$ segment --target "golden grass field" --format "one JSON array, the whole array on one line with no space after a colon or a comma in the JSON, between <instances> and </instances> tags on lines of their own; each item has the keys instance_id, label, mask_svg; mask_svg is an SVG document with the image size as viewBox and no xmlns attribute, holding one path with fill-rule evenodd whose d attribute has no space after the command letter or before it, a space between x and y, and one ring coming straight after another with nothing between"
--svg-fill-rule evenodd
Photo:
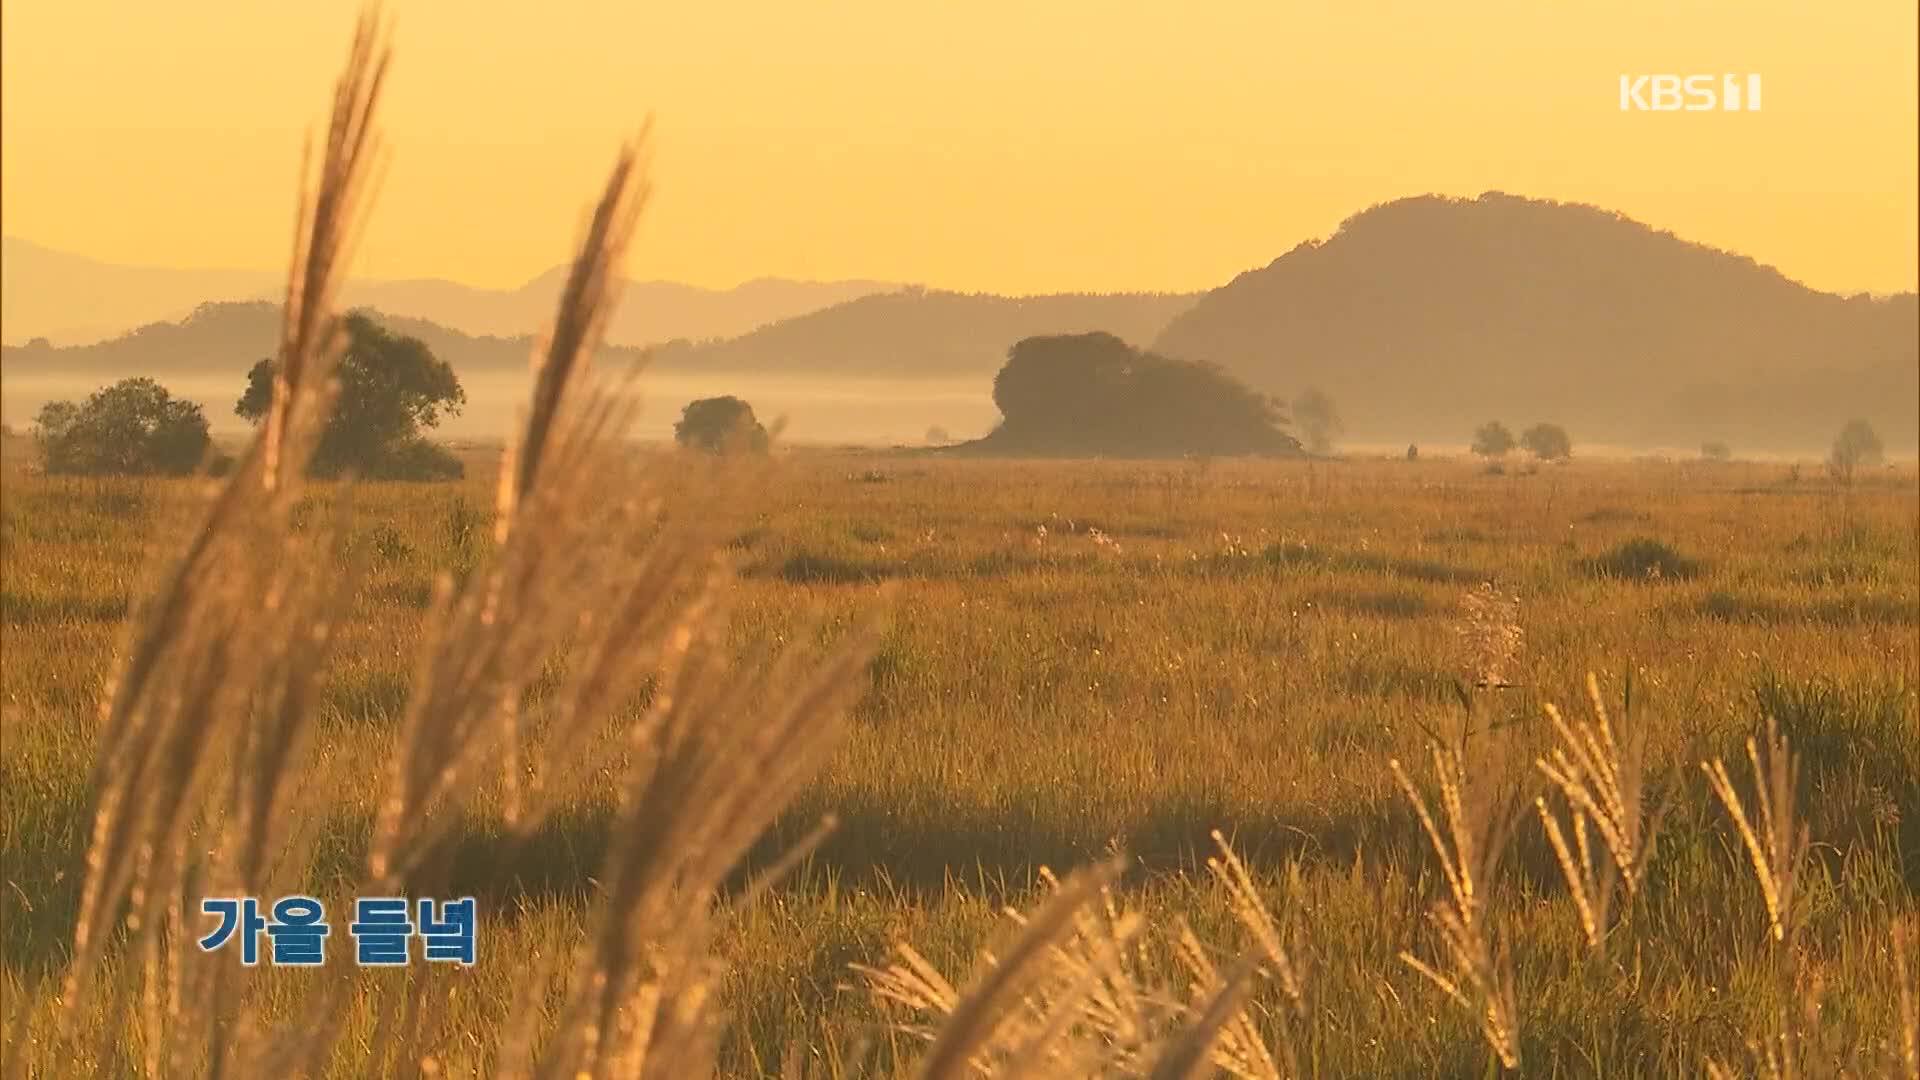
<instances>
[{"instance_id":1,"label":"golden grass field","mask_svg":"<svg viewBox=\"0 0 1920 1080\"><path fill-rule=\"evenodd\" d=\"M1791 1052L1806 1076L1912 1069L1895 930L1920 912L1920 487L1910 466L1842 485L1775 465L1587 462L1491 476L1470 460L1284 463L959 461L924 455L787 451L727 511L729 648L741 652L810 635L830 643L875 610L886 618L841 743L753 851L763 866L831 813L839 824L785 883L752 905L721 900L713 947L723 960L724 1074L774 1073L794 1047L813 1074L905 1073L922 1045L901 1026L929 1019L878 1000L853 964L885 967L903 940L959 985L1009 906L1029 907L1049 891L1042 876L1126 853L1114 903L1145 914L1141 964L1174 971L1181 923L1223 964L1248 944L1248 925L1205 864L1218 828L1244 861L1300 975L1300 1006L1272 979L1256 982L1246 1016L1309 1076L1475 1075L1497 1064L1477 1021L1398 955L1445 956L1427 910L1449 894L1439 861L1389 762L1427 789L1430 740L1464 748L1470 781L1500 779L1519 812L1509 854L1483 885L1489 930L1511 974L1516 1042L1525 1075L1697 1075L1711 1056L1739 1074ZM156 552L178 548L201 481L62 479L28 474L26 444L10 440L4 487L0 791L0 947L8 998L37 1009L25 1053L44 1076L66 1071L45 1040L84 872L100 706ZM476 452L462 485L365 485L351 492L350 554L364 569L317 698L315 733L296 784L320 831L298 876L337 902L355 891L438 576L465 577L492 546L496 455ZM469 972L409 971L453 986L420 1042L454 1076L491 1069L495 1033L540 959L577 944L608 844L623 753L617 745L573 784L531 845L505 842L501 778L486 777L452 846L451 890L480 898L480 963ZM1672 800L1642 884L1600 946L1592 948L1531 796L1557 794L1533 762L1557 743L1544 703L1583 718L1590 670L1614 718L1645 732L1648 794ZM1743 799L1753 788L1743 743L1770 715L1800 755L1799 811L1812 839L1791 934L1776 942L1748 851L1700 765L1722 757ZM298 1024L305 975L263 969L248 993L260 1015ZM399 976L355 976L346 1043L367 1042ZM88 1066L132 1072L141 1038L130 1029ZM103 1000L137 994L131 961L108 955ZM555 657L524 703L535 719L566 665ZM1668 546L1657 575L1629 543L1644 537ZM661 452L647 469L691 476L699 463ZM335 501L321 486L304 500L316 521Z\"/></svg>"},{"instance_id":2,"label":"golden grass field","mask_svg":"<svg viewBox=\"0 0 1920 1080\"><path fill-rule=\"evenodd\" d=\"M627 402L585 379L646 190L641 138L617 156L534 361L524 426L458 484L317 484L307 474L338 393L338 290L379 144L373 120L389 57L373 10L363 16L303 186L270 407L223 481L40 476L22 441L0 445L0 1076L966 1077L1900 1075L1920 1080L1920 655L1920 480L1910 465L1839 481L1788 465L1588 462L1490 472L1470 461L1017 462L891 452L707 456L635 446ZM255 967L197 949L203 897L319 895L338 928L356 895L477 898L478 963L359 969L343 933L318 969Z\"/></svg>"}]
</instances>

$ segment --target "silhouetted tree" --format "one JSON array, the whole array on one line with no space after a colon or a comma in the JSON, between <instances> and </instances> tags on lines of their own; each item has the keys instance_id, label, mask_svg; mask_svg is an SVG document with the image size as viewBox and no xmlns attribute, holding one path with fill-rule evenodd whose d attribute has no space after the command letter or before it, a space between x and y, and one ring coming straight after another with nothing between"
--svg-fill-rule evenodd
<instances>
[{"instance_id":1,"label":"silhouetted tree","mask_svg":"<svg viewBox=\"0 0 1920 1080\"><path fill-rule=\"evenodd\" d=\"M1853 419L1845 425L1833 445L1829 460L1830 470L1843 481L1851 481L1856 468L1877 466L1884 461L1884 445L1879 435L1864 419Z\"/></svg>"},{"instance_id":2,"label":"silhouetted tree","mask_svg":"<svg viewBox=\"0 0 1920 1080\"><path fill-rule=\"evenodd\" d=\"M1731 450L1727 443L1719 441L1709 441L1702 444L1701 453L1702 458L1708 461L1719 462L1725 462L1731 460L1732 455Z\"/></svg>"},{"instance_id":3,"label":"silhouetted tree","mask_svg":"<svg viewBox=\"0 0 1920 1080\"><path fill-rule=\"evenodd\" d=\"M95 392L82 404L64 401L47 403L37 415L35 436L40 446L46 472L58 474L184 474L193 471L203 460L210 445L208 424L198 403L173 398L165 388L150 378L128 378Z\"/></svg>"},{"instance_id":4,"label":"silhouetted tree","mask_svg":"<svg viewBox=\"0 0 1920 1080\"><path fill-rule=\"evenodd\" d=\"M1551 461L1566 460L1571 457L1571 442L1567 432L1559 425L1548 423L1538 423L1525 431L1520 438L1520 445L1541 460Z\"/></svg>"},{"instance_id":5,"label":"silhouetted tree","mask_svg":"<svg viewBox=\"0 0 1920 1080\"><path fill-rule=\"evenodd\" d=\"M941 426L936 425L928 428L925 437L925 443L934 446L944 446L950 444L953 440L948 430Z\"/></svg>"},{"instance_id":6,"label":"silhouetted tree","mask_svg":"<svg viewBox=\"0 0 1920 1080\"><path fill-rule=\"evenodd\" d=\"M1305 436L1307 448L1314 454L1325 454L1331 451L1334 439L1344 432L1344 425L1331 398L1318 388L1309 387L1297 397L1292 404L1293 418Z\"/></svg>"},{"instance_id":7,"label":"silhouetted tree","mask_svg":"<svg viewBox=\"0 0 1920 1080\"><path fill-rule=\"evenodd\" d=\"M458 415L466 394L448 363L436 358L421 340L391 333L358 312L345 318L349 344L335 375L341 388L338 400L313 456L311 469L316 475L331 476L350 471L370 478L431 480L456 478L464 472L459 460L423 438L422 431L437 426L443 416ZM259 421L271 406L277 361L263 358L249 370L247 387L234 411L250 421Z\"/></svg>"},{"instance_id":8,"label":"silhouetted tree","mask_svg":"<svg viewBox=\"0 0 1920 1080\"><path fill-rule=\"evenodd\" d=\"M1285 417L1278 404L1213 366L1185 362L1138 350L1111 334L1095 333L1033 337L1015 344L994 383L994 400L1004 416L1001 425L983 443L985 447L1053 454L1172 456L1187 454L1299 454L1300 443L1281 429Z\"/></svg>"},{"instance_id":9,"label":"silhouetted tree","mask_svg":"<svg viewBox=\"0 0 1920 1080\"><path fill-rule=\"evenodd\" d=\"M1514 448L1515 442L1512 432L1500 421L1490 421L1477 430L1471 448L1476 455L1490 458L1504 456Z\"/></svg>"},{"instance_id":10,"label":"silhouetted tree","mask_svg":"<svg viewBox=\"0 0 1920 1080\"><path fill-rule=\"evenodd\" d=\"M766 452L770 438L748 403L734 395L694 400L684 408L682 417L675 425L675 438L680 445L709 452Z\"/></svg>"}]
</instances>

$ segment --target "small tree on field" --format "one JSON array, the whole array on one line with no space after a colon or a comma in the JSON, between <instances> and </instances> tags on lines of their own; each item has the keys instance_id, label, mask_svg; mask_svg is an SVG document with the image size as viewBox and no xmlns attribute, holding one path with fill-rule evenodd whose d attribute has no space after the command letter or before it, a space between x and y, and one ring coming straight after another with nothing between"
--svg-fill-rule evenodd
<instances>
[{"instance_id":1,"label":"small tree on field","mask_svg":"<svg viewBox=\"0 0 1920 1080\"><path fill-rule=\"evenodd\" d=\"M1571 440L1564 428L1552 423L1539 423L1529 428L1520 438L1520 445L1541 460L1552 461L1568 460L1571 456Z\"/></svg>"},{"instance_id":2,"label":"small tree on field","mask_svg":"<svg viewBox=\"0 0 1920 1080\"><path fill-rule=\"evenodd\" d=\"M1484 457L1492 458L1504 456L1514 448L1515 440L1511 431L1502 422L1491 421L1477 429L1471 449L1474 454Z\"/></svg>"},{"instance_id":3,"label":"small tree on field","mask_svg":"<svg viewBox=\"0 0 1920 1080\"><path fill-rule=\"evenodd\" d=\"M1344 432L1344 425L1331 398L1318 388L1309 387L1292 402L1293 419L1304 435L1307 449L1314 454L1323 455L1331 451L1335 439Z\"/></svg>"},{"instance_id":4,"label":"small tree on field","mask_svg":"<svg viewBox=\"0 0 1920 1080\"><path fill-rule=\"evenodd\" d=\"M1704 460L1716 462L1722 462L1731 461L1732 453L1727 443L1719 441L1710 441L1702 444L1701 455Z\"/></svg>"},{"instance_id":5,"label":"small tree on field","mask_svg":"<svg viewBox=\"0 0 1920 1080\"><path fill-rule=\"evenodd\" d=\"M422 431L436 427L443 416L458 415L466 394L448 363L435 357L419 339L391 333L357 312L345 318L349 344L336 373L341 393L312 458L311 471L319 476L333 476L349 470L369 478L430 480L458 478L463 472L462 464L447 451L425 440ZM271 407L277 362L263 358L249 370L247 387L234 412L257 423Z\"/></svg>"},{"instance_id":6,"label":"small tree on field","mask_svg":"<svg viewBox=\"0 0 1920 1080\"><path fill-rule=\"evenodd\" d=\"M944 446L950 444L953 440L947 428L936 425L928 428L925 437L925 442L932 446Z\"/></svg>"},{"instance_id":7,"label":"small tree on field","mask_svg":"<svg viewBox=\"0 0 1920 1080\"><path fill-rule=\"evenodd\" d=\"M675 427L675 438L680 445L709 452L766 452L770 438L748 403L734 395L695 400L687 405Z\"/></svg>"},{"instance_id":8,"label":"small tree on field","mask_svg":"<svg viewBox=\"0 0 1920 1080\"><path fill-rule=\"evenodd\" d=\"M1856 468L1879 466L1884 460L1884 445L1877 433L1865 420L1853 419L1846 424L1833 445L1829 460L1829 468L1841 481L1851 481Z\"/></svg>"},{"instance_id":9,"label":"small tree on field","mask_svg":"<svg viewBox=\"0 0 1920 1080\"><path fill-rule=\"evenodd\" d=\"M95 392L84 403L52 402L43 407L37 416L35 433L47 472L56 474L119 475L186 474L202 463L210 445L207 422L198 403L173 398L167 390L150 378L129 378Z\"/></svg>"}]
</instances>

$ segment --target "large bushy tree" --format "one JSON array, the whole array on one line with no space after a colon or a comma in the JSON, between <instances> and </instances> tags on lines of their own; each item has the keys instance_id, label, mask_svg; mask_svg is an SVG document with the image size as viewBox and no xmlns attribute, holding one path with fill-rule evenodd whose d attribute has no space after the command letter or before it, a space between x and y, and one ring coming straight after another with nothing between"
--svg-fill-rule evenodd
<instances>
[{"instance_id":1,"label":"large bushy tree","mask_svg":"<svg viewBox=\"0 0 1920 1080\"><path fill-rule=\"evenodd\" d=\"M448 363L437 358L419 339L391 333L363 314L353 313L344 320L350 342L336 373L340 388L339 399L312 458L312 472L325 477L349 471L365 477L392 479L447 479L461 476L461 464L443 449L426 441L422 432L436 427L443 417L458 415L466 394ZM247 388L235 407L236 414L255 422L263 418L271 405L277 361L263 358L249 371Z\"/></svg>"},{"instance_id":2,"label":"large bushy tree","mask_svg":"<svg viewBox=\"0 0 1920 1080\"><path fill-rule=\"evenodd\" d=\"M1005 419L985 443L991 448L1034 453L1142 456L1197 454L1299 454L1300 442L1282 429L1285 419L1281 406L1216 367L1182 361L1139 350L1108 333L1032 337L1015 344L994 383L994 399Z\"/></svg>"},{"instance_id":3,"label":"large bushy tree","mask_svg":"<svg viewBox=\"0 0 1920 1080\"><path fill-rule=\"evenodd\" d=\"M1484 457L1501 457L1510 452L1515 446L1515 439L1510 429L1503 423L1496 420L1484 424L1476 431L1471 449L1474 454Z\"/></svg>"},{"instance_id":4,"label":"large bushy tree","mask_svg":"<svg viewBox=\"0 0 1920 1080\"><path fill-rule=\"evenodd\" d=\"M1857 468L1879 466L1884 460L1884 444L1880 436L1866 420L1854 419L1846 424L1835 440L1829 458L1829 467L1836 476L1850 482Z\"/></svg>"},{"instance_id":5,"label":"large bushy tree","mask_svg":"<svg viewBox=\"0 0 1920 1080\"><path fill-rule=\"evenodd\" d=\"M751 452L765 452L769 445L769 436L764 426L758 421L750 404L733 395L694 400L685 407L681 418L675 425L675 441L684 446L710 452L746 451Z\"/></svg>"},{"instance_id":6,"label":"large bushy tree","mask_svg":"<svg viewBox=\"0 0 1920 1080\"><path fill-rule=\"evenodd\" d=\"M1542 461L1563 461L1571 458L1571 438L1561 425L1542 422L1528 428L1520 437L1519 444Z\"/></svg>"},{"instance_id":7,"label":"large bushy tree","mask_svg":"<svg viewBox=\"0 0 1920 1080\"><path fill-rule=\"evenodd\" d=\"M109 475L185 474L195 469L205 457L210 445L209 425L199 404L174 397L151 378L129 378L97 391L81 403L63 401L48 403L37 415L35 433L47 472L58 474Z\"/></svg>"}]
</instances>

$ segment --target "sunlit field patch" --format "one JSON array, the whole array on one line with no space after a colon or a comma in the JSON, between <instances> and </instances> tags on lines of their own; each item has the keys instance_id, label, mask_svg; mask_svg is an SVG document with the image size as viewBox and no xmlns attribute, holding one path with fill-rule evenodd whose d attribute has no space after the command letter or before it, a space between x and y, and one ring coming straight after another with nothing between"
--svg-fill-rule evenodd
<instances>
[{"instance_id":1,"label":"sunlit field patch","mask_svg":"<svg viewBox=\"0 0 1920 1080\"><path fill-rule=\"evenodd\" d=\"M1780 486L1784 471L1595 462L1493 477L1466 462L1234 463L981 462L795 451L776 462L777 482L730 527L732 645L742 656L806 634L831 644L890 586L889 612L842 747L754 850L750 864L765 867L830 812L840 822L789 880L753 906L723 897L717 947L727 966L722 1066L733 1076L773 1072L796 1045L815 1070L892 1073L923 1050L848 965L884 966L901 940L956 980L992 939L1001 905L1034 905L1050 892L1044 875L1127 853L1114 893L1156 927L1183 921L1214 948L1239 949L1248 930L1206 870L1218 828L1245 863L1304 974L1306 1021L1271 980L1253 987L1259 1029L1325 1075L1452 1075L1484 1068L1492 1036L1398 955L1446 962L1429 907L1447 893L1430 843L1389 762L1425 791L1429 743L1456 748L1530 797L1553 790L1532 764L1557 743L1541 705L1582 712L1590 669L1605 700L1643 729L1649 790L1671 801L1657 846L1604 951L1593 954L1560 863L1530 805L1488 889L1484 917L1515 985L1512 1049L1541 1074L1696 1072L1707 1056L1740 1062L1817 979L1822 1037L1841 1050L1889 1048L1899 1004L1889 943L1897 920L1920 913L1920 716L1915 697L1920 551L1912 470L1853 484ZM0 755L0 957L9 989L45 999L69 947L92 794L93 734L123 624L150 579L149 551L200 497L196 480L86 483L27 475L18 443L8 445L4 525L5 743ZM363 485L353 492L351 543L359 588L320 694L306 789L328 806L306 877L324 895L348 889L370 843L382 766L406 707L436 578L468 575L492 547L492 456L477 453L461 485ZM533 843L510 843L500 826L507 794L490 781L452 847L451 880L482 903L486 960L463 979L445 1030L492 1030L513 1008L516 971L580 938L614 817L619 758L583 773ZM1800 755L1800 814L1812 831L1796 982L1780 978L1764 894L1699 762L1720 757L1747 793L1744 743L1770 716ZM262 985L266 1014L291 1016L306 990L284 971ZM393 986L368 977L348 1024L371 1031ZM537 732L566 658L524 694L521 715ZM451 1041L447 1067L487 1067L489 1048Z\"/></svg>"}]
</instances>

